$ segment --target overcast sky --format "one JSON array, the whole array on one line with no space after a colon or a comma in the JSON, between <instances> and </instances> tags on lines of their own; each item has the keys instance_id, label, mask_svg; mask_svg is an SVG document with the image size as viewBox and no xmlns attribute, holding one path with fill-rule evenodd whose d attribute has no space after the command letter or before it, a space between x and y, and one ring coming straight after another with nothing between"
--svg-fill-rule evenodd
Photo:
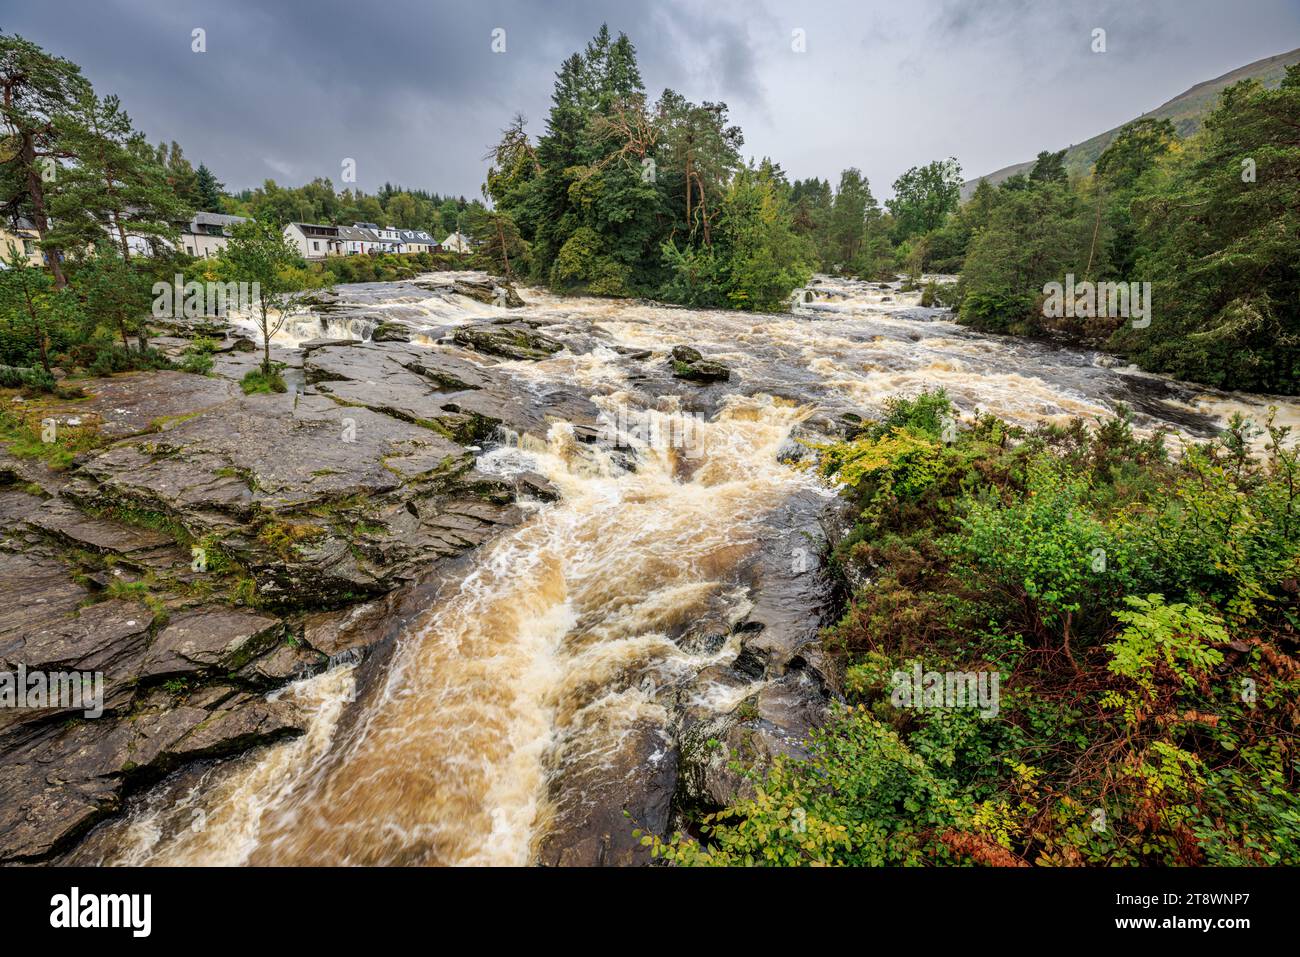
<instances>
[{"instance_id":1,"label":"overcast sky","mask_svg":"<svg viewBox=\"0 0 1300 957\"><path fill-rule=\"evenodd\" d=\"M292 186L326 175L340 188L343 159L356 159L357 184L371 192L385 181L447 193L477 196L485 168L481 155L515 111L523 111L535 133L543 125L555 71L563 57L585 45L602 21L632 37L650 96L669 86L694 100L724 100L745 132L745 155L774 157L792 177L828 177L853 164L866 172L878 198L907 167L955 154L969 178L1083 139L1134 117L1195 84L1261 58L1300 47L1300 0L735 0L555 0L301 0L255 3L248 0L2 0L0 30L16 32L81 65L100 93L115 93L151 140L178 140L195 166L202 160L233 190L269 179ZM1106 53L1091 51L1095 28L1106 29ZM206 53L192 52L194 29L206 31ZM493 30L504 29L505 53L492 52ZM803 30L805 52L792 49L795 30Z\"/></svg>"}]
</instances>

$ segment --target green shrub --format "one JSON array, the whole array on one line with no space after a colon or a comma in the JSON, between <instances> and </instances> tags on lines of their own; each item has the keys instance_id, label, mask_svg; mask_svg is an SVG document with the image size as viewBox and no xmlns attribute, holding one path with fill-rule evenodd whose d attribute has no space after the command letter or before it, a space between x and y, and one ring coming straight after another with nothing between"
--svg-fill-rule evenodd
<instances>
[{"instance_id":1,"label":"green shrub","mask_svg":"<svg viewBox=\"0 0 1300 957\"><path fill-rule=\"evenodd\" d=\"M278 368L274 368L269 374L258 368L246 373L241 380L240 384L244 394L267 393L287 393L287 386Z\"/></svg>"},{"instance_id":2,"label":"green shrub","mask_svg":"<svg viewBox=\"0 0 1300 957\"><path fill-rule=\"evenodd\" d=\"M887 435L876 438L865 436L850 442L818 447L822 452L822 466L824 474L835 478L854 489L863 489L869 482L873 492L883 490L888 494L903 497L914 497L927 488L934 480L941 447L936 441L907 429L896 428Z\"/></svg>"},{"instance_id":3,"label":"green shrub","mask_svg":"<svg viewBox=\"0 0 1300 957\"><path fill-rule=\"evenodd\" d=\"M205 375L209 374L215 365L213 355L219 343L211 338L200 337L196 339L184 350L179 368L184 371L196 374Z\"/></svg>"},{"instance_id":4,"label":"green shrub","mask_svg":"<svg viewBox=\"0 0 1300 957\"><path fill-rule=\"evenodd\" d=\"M946 425L955 418L955 410L945 391L941 388L923 391L914 397L891 397L885 400L885 416L874 430L877 436L891 430L906 429L938 439L943 437Z\"/></svg>"},{"instance_id":5,"label":"green shrub","mask_svg":"<svg viewBox=\"0 0 1300 957\"><path fill-rule=\"evenodd\" d=\"M1274 618L1282 614L1283 606L1294 605L1294 596L1286 597L1282 589L1296 576L1296 553L1300 545L1300 523L1295 518L1300 498L1295 452L1284 449L1286 434L1280 429L1264 470L1239 467L1239 457L1226 457L1221 446L1190 448L1183 457L1179 476L1157 511L1125 516L1125 534L1141 548L1145 588L1172 595L1189 596L1222 608L1231 619L1244 622L1266 614Z\"/></svg>"},{"instance_id":6,"label":"green shrub","mask_svg":"<svg viewBox=\"0 0 1300 957\"><path fill-rule=\"evenodd\" d=\"M1025 334L1037 332L1039 316L1035 309L1036 298L1032 295L981 291L969 291L962 297L960 316L962 322L982 331L1001 333Z\"/></svg>"},{"instance_id":7,"label":"green shrub","mask_svg":"<svg viewBox=\"0 0 1300 957\"><path fill-rule=\"evenodd\" d=\"M75 365L85 370L87 374L97 377L132 371L175 368L174 364L162 352L151 348L142 352L138 349L125 347L118 343L97 338L91 341L72 347L69 351L69 360Z\"/></svg>"},{"instance_id":8,"label":"green shrub","mask_svg":"<svg viewBox=\"0 0 1300 957\"><path fill-rule=\"evenodd\" d=\"M915 864L949 857L938 835L956 826L970 826L976 811L953 796L951 786L941 778L893 732L860 707L839 712L826 729L811 732L808 761L779 757L759 783L754 797L741 800L727 810L706 816L702 827L707 847L679 833L666 843L647 835L641 842L670 861L691 865L790 866L817 864L864 866Z\"/></svg>"},{"instance_id":9,"label":"green shrub","mask_svg":"<svg viewBox=\"0 0 1300 957\"><path fill-rule=\"evenodd\" d=\"M920 301L921 307L934 308L952 308L958 305L960 301L957 283L939 283L932 280L924 284Z\"/></svg>"},{"instance_id":10,"label":"green shrub","mask_svg":"<svg viewBox=\"0 0 1300 957\"><path fill-rule=\"evenodd\" d=\"M952 555L978 569L1013 620L1040 635L1060 629L1068 649L1074 617L1094 615L1127 589L1132 549L1089 512L1086 482L1050 459L1041 456L1029 463L1023 495L1013 491L1005 498L989 494L969 496L959 506L961 532L948 541Z\"/></svg>"},{"instance_id":11,"label":"green shrub","mask_svg":"<svg viewBox=\"0 0 1300 957\"><path fill-rule=\"evenodd\" d=\"M41 367L26 367L0 366L0 386L7 388L19 388L37 392L52 393L56 388L56 381L53 375L45 372Z\"/></svg>"}]
</instances>

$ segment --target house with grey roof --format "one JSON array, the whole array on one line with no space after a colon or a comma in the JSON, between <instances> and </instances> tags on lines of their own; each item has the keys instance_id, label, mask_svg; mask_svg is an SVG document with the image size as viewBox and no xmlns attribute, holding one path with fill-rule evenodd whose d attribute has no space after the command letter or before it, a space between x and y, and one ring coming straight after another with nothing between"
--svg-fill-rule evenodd
<instances>
[{"instance_id":1,"label":"house with grey roof","mask_svg":"<svg viewBox=\"0 0 1300 957\"><path fill-rule=\"evenodd\" d=\"M458 253L464 254L472 251L472 241L461 232L457 231L449 234L442 242L441 245L443 249Z\"/></svg>"},{"instance_id":2,"label":"house with grey roof","mask_svg":"<svg viewBox=\"0 0 1300 957\"><path fill-rule=\"evenodd\" d=\"M355 223L351 227L343 226L338 227L343 240L345 254L372 253L409 253L426 252L438 248L437 243L428 232L420 230L409 230L379 226L373 223Z\"/></svg>"},{"instance_id":3,"label":"house with grey roof","mask_svg":"<svg viewBox=\"0 0 1300 957\"><path fill-rule=\"evenodd\" d=\"M438 251L440 246L430 233L422 230L399 230L400 236L407 252L414 253Z\"/></svg>"},{"instance_id":4,"label":"house with grey roof","mask_svg":"<svg viewBox=\"0 0 1300 957\"><path fill-rule=\"evenodd\" d=\"M40 266L46 263L39 246L39 235L32 221L22 217L18 217L9 221L0 221L0 266L6 266L5 261L17 256L33 266Z\"/></svg>"},{"instance_id":5,"label":"house with grey roof","mask_svg":"<svg viewBox=\"0 0 1300 957\"><path fill-rule=\"evenodd\" d=\"M340 227L326 224L290 223L285 226L283 231L287 240L296 247L300 255L307 259L323 259L329 256L343 254L342 241L339 234Z\"/></svg>"},{"instance_id":6,"label":"house with grey roof","mask_svg":"<svg viewBox=\"0 0 1300 957\"><path fill-rule=\"evenodd\" d=\"M339 226L338 231L341 244L341 250L343 255L370 254L388 251L386 242L381 238L374 228L366 224L355 224L351 226Z\"/></svg>"},{"instance_id":7,"label":"house with grey roof","mask_svg":"<svg viewBox=\"0 0 1300 957\"><path fill-rule=\"evenodd\" d=\"M246 221L246 217L199 211L185 224L181 227L177 247L189 255L203 258L220 255L228 244L231 237L230 227Z\"/></svg>"}]
</instances>

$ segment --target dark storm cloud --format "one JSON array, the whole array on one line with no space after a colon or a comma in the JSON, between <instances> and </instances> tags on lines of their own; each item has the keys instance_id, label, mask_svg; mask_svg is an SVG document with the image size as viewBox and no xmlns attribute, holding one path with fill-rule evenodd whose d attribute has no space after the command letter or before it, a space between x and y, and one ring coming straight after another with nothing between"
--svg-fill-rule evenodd
<instances>
[{"instance_id":1,"label":"dark storm cloud","mask_svg":"<svg viewBox=\"0 0 1300 957\"><path fill-rule=\"evenodd\" d=\"M1077 140L1135 116L1194 83L1300 44L1300 4L1295 0L1225 3L1214 0L1082 0L1066 3L1014 0L912 2L741 0L641 0L626 2L477 0L472 3L318 0L278 3L117 0L17 5L0 15L0 29L23 34L80 64L100 92L116 92L150 139L178 140L192 160L206 162L230 188L255 185L267 178L294 185L324 175L339 185L343 159L356 159L359 186L372 190L385 181L474 196L484 174L483 152L515 111L523 111L537 131L545 117L554 72L565 55L582 48L603 21L633 38L650 95L668 85L694 99L725 100L746 133L746 154L777 158L793 176L835 176L843 166L859 165L881 195L907 166L954 153L970 173L983 172ZM1088 48L1092 28L1108 30L1109 53L1100 59ZM206 29L207 53L191 53L191 30ZM506 30L506 54L491 52L492 29ZM806 53L791 50L794 29L807 36Z\"/></svg>"},{"instance_id":2,"label":"dark storm cloud","mask_svg":"<svg viewBox=\"0 0 1300 957\"><path fill-rule=\"evenodd\" d=\"M30 4L4 15L3 29L20 33L81 64L99 91L117 93L150 139L176 139L194 161L206 161L230 187L254 185L269 177L291 184L326 175L339 185L344 158L356 159L359 185L372 190L384 180L473 195L483 178L482 153L514 111L521 110L537 123L545 116L553 74L563 57L583 47L604 20L640 45L642 71L652 92L685 81L709 95L757 105L763 92L743 28L703 8L679 9L659 3L510 2L504 3L357 2L314 0L310 3L188 2L149 3L142 0L97 0L93 3ZM505 29L506 53L491 52L492 30ZM191 51L193 29L206 30L206 53Z\"/></svg>"}]
</instances>

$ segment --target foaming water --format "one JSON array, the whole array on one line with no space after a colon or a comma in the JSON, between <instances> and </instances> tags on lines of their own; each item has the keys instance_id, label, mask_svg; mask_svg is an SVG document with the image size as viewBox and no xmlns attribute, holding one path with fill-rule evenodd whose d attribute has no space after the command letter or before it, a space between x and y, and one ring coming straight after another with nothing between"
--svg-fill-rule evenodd
<instances>
[{"instance_id":1,"label":"foaming water","mask_svg":"<svg viewBox=\"0 0 1300 957\"><path fill-rule=\"evenodd\" d=\"M773 505L811 479L778 463L776 453L807 409L765 396L732 396L710 422L696 423L698 446L689 479L676 448L641 444L635 472L622 469L607 451L578 445L566 423L553 426L546 442L527 441L496 456L499 468L528 467L547 476L562 498L486 548L454 593L441 600L403 634L378 692L365 697L364 712L323 749L319 741L335 734L336 714L319 708L305 739L271 749L225 780L223 806L252 793L273 792L238 812L208 813L203 834L162 839L147 812L132 819L126 833L138 834L115 860L125 863L375 864L526 864L540 835L563 813L548 801L549 784L578 764L590 776L619 751L621 739L648 724L665 730L670 716L655 691L728 653L693 657L672 640L687 624L722 605L739 602L732 573L761 540L762 518ZM333 671L313 681L322 692Z\"/></svg>"},{"instance_id":2,"label":"foaming water","mask_svg":"<svg viewBox=\"0 0 1300 957\"><path fill-rule=\"evenodd\" d=\"M1139 434L1149 434L1160 426L1192 438L1203 438L1223 427L1231 413L1238 412L1257 423L1265 422L1270 405L1278 408L1278 423L1300 425L1300 405L1295 399L1226 392L1145 373L1103 353L1044 342L976 333L955 323L950 311L920 306L920 291L903 291L899 282L884 284L818 277L787 314L759 316L741 312L674 309L655 304L537 297L537 311L576 328L585 323L612 342L662 355L685 340L737 370L739 382L815 405L822 417L833 418L846 413L878 415L886 398L943 386L964 417L982 410L1027 427L1111 417L1123 405L1131 410ZM561 354L522 373L537 376L564 372L585 385L601 387L608 368L595 371L583 358ZM944 282L953 277L924 277Z\"/></svg>"},{"instance_id":3,"label":"foaming water","mask_svg":"<svg viewBox=\"0 0 1300 957\"><path fill-rule=\"evenodd\" d=\"M440 332L450 327L488 320L499 316L504 310L452 292L451 283L458 279L482 279L484 274L466 271L424 274L413 280L398 283L378 282L342 284L332 287L328 308L316 304L296 309L283 319L275 312L271 312L272 343L284 347L297 349L305 342L318 339L338 339L369 340L375 328L382 322L394 322L409 327L414 344L432 345ZM227 319L240 331L260 342L261 330L255 313L232 308Z\"/></svg>"}]
</instances>

